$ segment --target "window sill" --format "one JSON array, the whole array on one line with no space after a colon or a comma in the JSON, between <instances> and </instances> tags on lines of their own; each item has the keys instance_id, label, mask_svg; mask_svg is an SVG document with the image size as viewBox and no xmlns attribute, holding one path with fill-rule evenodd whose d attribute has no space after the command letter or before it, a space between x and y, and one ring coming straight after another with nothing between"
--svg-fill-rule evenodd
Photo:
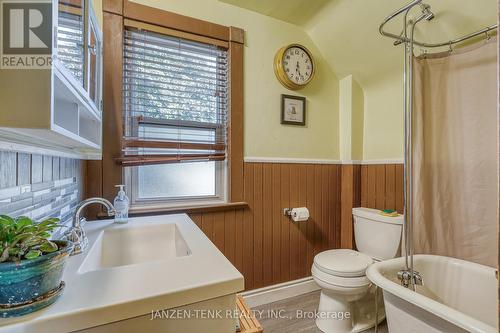
<instances>
[{"instance_id":1,"label":"window sill","mask_svg":"<svg viewBox=\"0 0 500 333\"><path fill-rule=\"evenodd\" d=\"M200 205L181 206L175 207L144 207L146 206L138 207L131 207L129 211L129 215L132 216L145 215L167 213L169 214L174 213L205 213L226 211L230 210L239 209L243 209L248 207L248 203L244 202L236 202L232 203L223 203Z\"/></svg>"}]
</instances>

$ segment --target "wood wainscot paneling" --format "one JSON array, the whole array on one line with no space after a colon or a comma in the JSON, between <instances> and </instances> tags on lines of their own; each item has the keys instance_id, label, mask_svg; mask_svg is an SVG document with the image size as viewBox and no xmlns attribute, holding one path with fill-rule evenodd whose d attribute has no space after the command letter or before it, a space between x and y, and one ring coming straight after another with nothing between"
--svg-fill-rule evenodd
<instances>
[{"instance_id":1,"label":"wood wainscot paneling","mask_svg":"<svg viewBox=\"0 0 500 333\"><path fill-rule=\"evenodd\" d=\"M341 248L354 248L354 237L353 226L352 209L361 205L361 165L342 165L341 182L341 211L340 240Z\"/></svg>"},{"instance_id":2,"label":"wood wainscot paneling","mask_svg":"<svg viewBox=\"0 0 500 333\"><path fill-rule=\"evenodd\" d=\"M189 215L212 241L245 277L245 288L249 290L309 276L314 257L317 253L329 249L354 247L352 208L361 206L370 208L403 210L403 164L358 165L262 163L249 163L244 163L243 200L249 204L247 209L232 209L222 212L193 213ZM283 215L283 208L297 207L306 206L312 215L308 222L295 223Z\"/></svg>"},{"instance_id":3,"label":"wood wainscot paneling","mask_svg":"<svg viewBox=\"0 0 500 333\"><path fill-rule=\"evenodd\" d=\"M245 277L245 286L248 290L310 276L310 271L314 255L322 251L340 247L340 195L341 165L257 163L244 163L244 201L248 203L248 209L236 209L223 212L190 214L190 216L213 242ZM298 207L305 206L310 210L311 218L306 222L293 222L283 214L283 208Z\"/></svg>"},{"instance_id":4,"label":"wood wainscot paneling","mask_svg":"<svg viewBox=\"0 0 500 333\"><path fill-rule=\"evenodd\" d=\"M379 164L375 165L361 165L361 207L380 209L391 209L396 210L400 213L403 213L404 205L404 200L403 177L404 168L403 164Z\"/></svg>"}]
</instances>

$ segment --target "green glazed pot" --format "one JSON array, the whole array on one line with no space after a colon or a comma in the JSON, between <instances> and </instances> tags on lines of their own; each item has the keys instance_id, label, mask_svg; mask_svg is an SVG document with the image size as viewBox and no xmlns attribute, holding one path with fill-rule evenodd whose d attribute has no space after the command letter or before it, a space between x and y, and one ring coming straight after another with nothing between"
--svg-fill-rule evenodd
<instances>
[{"instance_id":1,"label":"green glazed pot","mask_svg":"<svg viewBox=\"0 0 500 333\"><path fill-rule=\"evenodd\" d=\"M64 268L67 259L73 247L72 244L66 241L53 241L59 246L59 250L53 253L45 254L35 259L12 262L0 263L0 317L18 316L38 310L41 306L30 306L31 303L40 304L40 300L43 300L42 304L46 306L53 303L60 294L64 285L61 281ZM52 302L46 300L47 297L55 298ZM15 311L15 308L23 309L23 311Z\"/></svg>"}]
</instances>

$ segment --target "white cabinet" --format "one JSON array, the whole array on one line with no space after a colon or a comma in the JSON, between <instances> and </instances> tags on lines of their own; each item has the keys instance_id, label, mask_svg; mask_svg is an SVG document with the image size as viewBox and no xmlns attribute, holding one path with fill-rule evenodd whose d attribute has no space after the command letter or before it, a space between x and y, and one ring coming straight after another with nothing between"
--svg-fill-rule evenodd
<instances>
[{"instance_id":1,"label":"white cabinet","mask_svg":"<svg viewBox=\"0 0 500 333\"><path fill-rule=\"evenodd\" d=\"M0 140L8 141L35 147L49 148L66 153L71 153L79 157L97 159L101 157L102 127L102 34L91 0L54 0L52 4L53 27L52 63L47 69L0 69Z\"/></svg>"}]
</instances>

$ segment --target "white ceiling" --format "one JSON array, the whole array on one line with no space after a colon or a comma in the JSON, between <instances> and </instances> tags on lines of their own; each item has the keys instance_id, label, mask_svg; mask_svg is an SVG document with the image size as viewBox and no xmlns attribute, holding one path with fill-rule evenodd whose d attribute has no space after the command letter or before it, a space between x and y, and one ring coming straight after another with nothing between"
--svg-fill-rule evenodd
<instances>
[{"instance_id":1,"label":"white ceiling","mask_svg":"<svg viewBox=\"0 0 500 333\"><path fill-rule=\"evenodd\" d=\"M272 17L297 25L303 25L318 12L319 12L324 5L332 0L219 0L219 1L247 9Z\"/></svg>"}]
</instances>

